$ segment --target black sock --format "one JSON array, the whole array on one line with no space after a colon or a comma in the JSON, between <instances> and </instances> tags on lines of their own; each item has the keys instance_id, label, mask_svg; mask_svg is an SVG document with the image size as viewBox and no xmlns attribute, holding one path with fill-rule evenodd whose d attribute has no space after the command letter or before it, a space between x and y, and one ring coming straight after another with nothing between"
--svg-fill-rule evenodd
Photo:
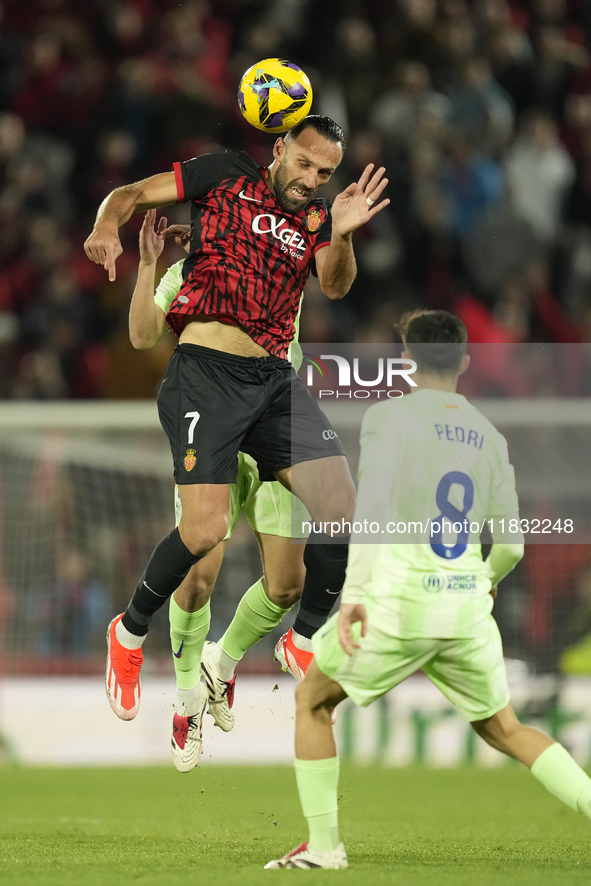
<instances>
[{"instance_id":1,"label":"black sock","mask_svg":"<svg viewBox=\"0 0 591 886\"><path fill-rule=\"evenodd\" d=\"M182 582L191 568L201 557L192 554L182 541L178 529L176 528L158 543L151 556L144 573L122 618L122 625L133 634L140 636L147 634L150 621L155 612L161 608Z\"/></svg>"},{"instance_id":2,"label":"black sock","mask_svg":"<svg viewBox=\"0 0 591 886\"><path fill-rule=\"evenodd\" d=\"M297 616L292 628L300 635L309 638L326 622L344 584L348 550L348 538L336 539L326 536L327 543L307 542L304 554L304 563L306 567L306 575ZM315 539L322 538L322 535L315 535Z\"/></svg>"}]
</instances>

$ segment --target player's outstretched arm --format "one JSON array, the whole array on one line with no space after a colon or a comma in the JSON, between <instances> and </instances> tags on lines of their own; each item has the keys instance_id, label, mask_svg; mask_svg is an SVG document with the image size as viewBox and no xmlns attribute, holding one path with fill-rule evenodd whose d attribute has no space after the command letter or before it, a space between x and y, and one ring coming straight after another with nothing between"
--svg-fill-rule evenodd
<instances>
[{"instance_id":1,"label":"player's outstretched arm","mask_svg":"<svg viewBox=\"0 0 591 886\"><path fill-rule=\"evenodd\" d=\"M136 183L119 187L110 193L100 205L92 232L84 244L85 252L90 260L103 266L107 271L111 282L116 279L116 260L122 251L118 230L120 226L126 223L134 212L177 203L178 197L175 175L172 171L156 175Z\"/></svg>"},{"instance_id":2,"label":"player's outstretched arm","mask_svg":"<svg viewBox=\"0 0 591 886\"><path fill-rule=\"evenodd\" d=\"M129 330L130 340L134 348L139 349L151 348L160 340L167 330L165 314L161 308L154 300L156 266L164 246L164 233L167 227L167 219L163 216L155 229L156 213L153 208L146 212L139 239L140 258L137 281L132 297L129 316Z\"/></svg>"},{"instance_id":3,"label":"player's outstretched arm","mask_svg":"<svg viewBox=\"0 0 591 886\"><path fill-rule=\"evenodd\" d=\"M336 197L331 210L332 222L332 237L330 245L316 252L316 263L319 281L323 292L333 300L340 299L347 294L356 276L356 264L353 250L352 233L366 223L390 203L389 199L379 200L389 180L384 178L385 168L381 166L372 176L373 164L368 164L358 182L353 183Z\"/></svg>"}]
</instances>

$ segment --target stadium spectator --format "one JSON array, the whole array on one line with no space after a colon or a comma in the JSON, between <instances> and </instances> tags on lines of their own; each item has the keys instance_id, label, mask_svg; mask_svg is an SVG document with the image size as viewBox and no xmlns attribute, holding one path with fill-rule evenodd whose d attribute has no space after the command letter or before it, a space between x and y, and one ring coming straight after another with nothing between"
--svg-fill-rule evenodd
<instances>
[{"instance_id":1,"label":"stadium spectator","mask_svg":"<svg viewBox=\"0 0 591 886\"><path fill-rule=\"evenodd\" d=\"M528 116L524 124L521 136L508 151L505 166L510 191L517 215L528 222L542 244L551 245L560 231L564 196L574 180L574 165L566 150L559 142L556 124L547 114L535 112Z\"/></svg>"},{"instance_id":2,"label":"stadium spectator","mask_svg":"<svg viewBox=\"0 0 591 886\"><path fill-rule=\"evenodd\" d=\"M442 176L442 191L448 206L448 225L451 232L460 237L469 234L485 215L501 199L503 188L503 180L500 168L491 158L478 153L470 135L458 130L451 133L447 144L448 160Z\"/></svg>"},{"instance_id":3,"label":"stadium spectator","mask_svg":"<svg viewBox=\"0 0 591 886\"><path fill-rule=\"evenodd\" d=\"M432 89L429 69L426 65L413 61L405 61L397 64L393 72L394 76L395 86L380 95L373 104L370 117L371 125L398 145L407 146L415 144L425 124L425 117L435 119L435 125L444 123L449 115L451 107L450 101L444 94Z\"/></svg>"},{"instance_id":4,"label":"stadium spectator","mask_svg":"<svg viewBox=\"0 0 591 886\"><path fill-rule=\"evenodd\" d=\"M544 240L557 288L556 299L575 324L586 302L590 215L587 205L588 145L591 126L589 36L584 4L545 1L532 4L502 0L405 0L388 6L369 0L361 13L344 4L331 4L321 10L309 0L300 0L296 17L291 4L263 1L247 11L232 4L210 4L191 0L108 4L77 4L65 1L57 5L2 5L0 121L0 305L11 314L17 352L22 357L33 347L22 322L29 301L48 297L42 291L45 260L30 251L30 228L47 215L59 223L60 263L69 266L85 298L104 304L103 280L80 260L80 231L88 226L96 195L124 180L147 176L175 159L225 147L241 147L262 161L270 139L243 122L233 96L237 80L248 65L265 56L292 55L312 75L319 110L339 106L338 118L348 119L350 144L384 138L384 158L391 170L391 205L368 242L367 258L345 318L334 330L330 312L314 310L303 326L315 340L328 334L353 339L371 326L365 309L407 292L412 303L450 307L458 291L472 290L475 297L492 307L507 276L524 270L516 265L517 243L524 247L524 264L537 257L531 250L531 230ZM116 305L111 302L112 322L101 326L99 338L109 352L110 338L122 326L135 271L129 263ZM507 170L517 219L498 201L503 189L500 168ZM493 231L503 232L508 258L491 238L489 259L483 263L481 245ZM14 385L18 359L2 386L6 397L24 389ZM571 227L567 241L560 240L564 219ZM513 141L516 124L523 134Z\"/></svg>"},{"instance_id":5,"label":"stadium spectator","mask_svg":"<svg viewBox=\"0 0 591 886\"><path fill-rule=\"evenodd\" d=\"M474 57L464 62L461 72L461 80L457 87L452 91L451 102L450 122L453 127L468 136L478 150L485 151L493 156L506 145L512 132L514 116L510 98L493 78L490 65L486 58Z\"/></svg>"}]
</instances>

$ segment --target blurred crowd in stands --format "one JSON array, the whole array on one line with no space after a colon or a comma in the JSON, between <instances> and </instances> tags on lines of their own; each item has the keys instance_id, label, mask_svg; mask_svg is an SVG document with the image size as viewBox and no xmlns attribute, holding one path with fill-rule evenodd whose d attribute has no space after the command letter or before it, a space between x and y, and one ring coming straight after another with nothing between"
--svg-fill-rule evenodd
<instances>
[{"instance_id":1,"label":"blurred crowd in stands","mask_svg":"<svg viewBox=\"0 0 591 886\"><path fill-rule=\"evenodd\" d=\"M82 248L100 202L113 187L171 168L171 162L226 147L246 149L264 166L269 160L274 137L249 128L238 112L235 89L247 66L265 57L282 56L299 63L311 77L315 91L313 112L329 114L344 127L349 145L343 162L329 187L328 197L350 184L369 161L388 167L390 207L356 235L359 278L343 303L330 303L312 280L306 292L300 338L308 342L394 341L393 323L404 309L419 306L453 309L463 317L474 342L591 342L591 2L577 0L275 0L0 0L0 398L153 397L171 347L171 335L151 352L134 353L127 340L127 311L137 268L139 215L124 227L116 284L108 284L105 271L87 261ZM187 204L169 209L169 220L189 221ZM163 254L162 268L183 256L172 243Z\"/></svg>"}]
</instances>

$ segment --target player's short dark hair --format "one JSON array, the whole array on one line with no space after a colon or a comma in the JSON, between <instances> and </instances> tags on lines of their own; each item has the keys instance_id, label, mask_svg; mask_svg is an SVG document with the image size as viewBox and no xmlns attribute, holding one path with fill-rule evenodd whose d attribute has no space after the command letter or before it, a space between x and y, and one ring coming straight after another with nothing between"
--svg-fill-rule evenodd
<instances>
[{"instance_id":1,"label":"player's short dark hair","mask_svg":"<svg viewBox=\"0 0 591 886\"><path fill-rule=\"evenodd\" d=\"M344 133L341 127L333 120L330 117L321 115L308 115L298 124L288 131L286 137L295 140L307 128L314 128L317 133L329 141L336 143L340 143L343 153L345 152L346 144Z\"/></svg>"},{"instance_id":2,"label":"player's short dark hair","mask_svg":"<svg viewBox=\"0 0 591 886\"><path fill-rule=\"evenodd\" d=\"M468 336L466 326L460 318L449 312L442 310L418 310L404 314L397 326L407 350L415 360L419 370L446 374L459 370L461 361L467 350Z\"/></svg>"}]
</instances>

